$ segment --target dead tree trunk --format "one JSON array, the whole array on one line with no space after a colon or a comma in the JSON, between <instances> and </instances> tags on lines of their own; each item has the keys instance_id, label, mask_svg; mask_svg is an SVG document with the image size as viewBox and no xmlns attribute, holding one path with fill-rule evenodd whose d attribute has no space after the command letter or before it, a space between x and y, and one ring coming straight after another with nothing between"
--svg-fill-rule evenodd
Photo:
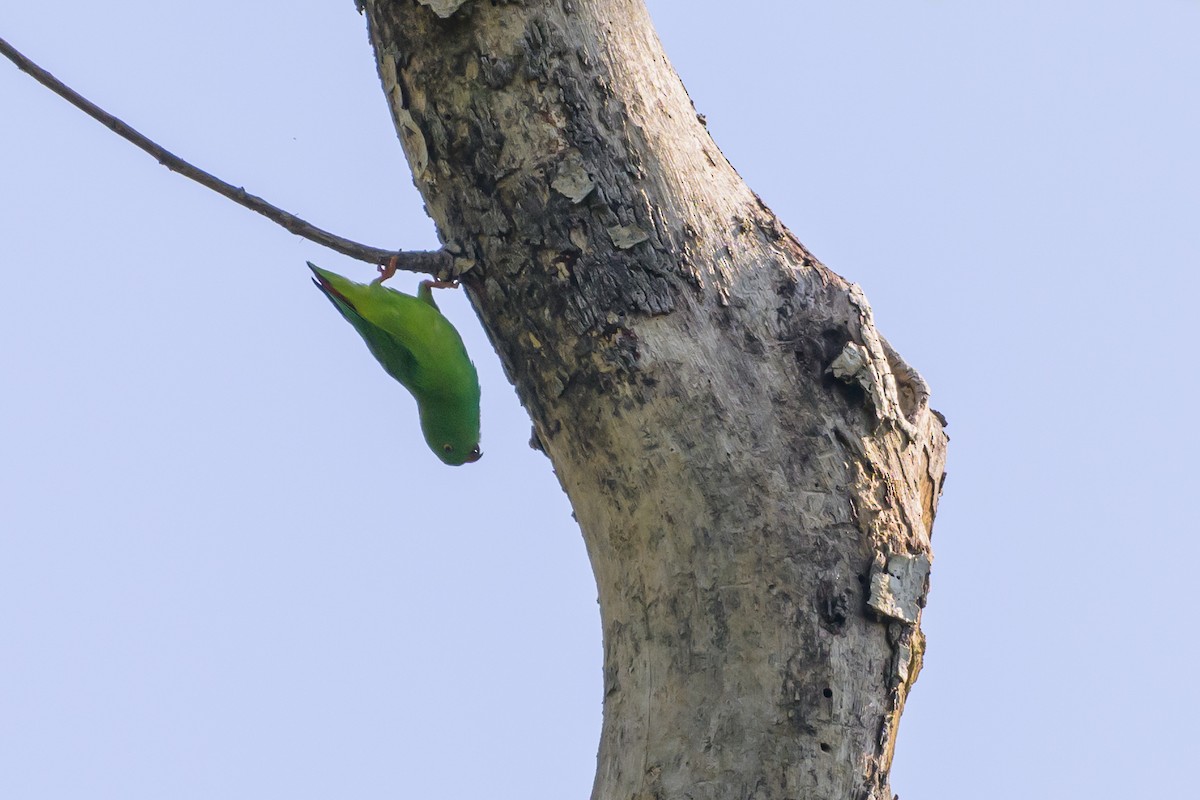
<instances>
[{"instance_id":1,"label":"dead tree trunk","mask_svg":"<svg viewBox=\"0 0 1200 800\"><path fill-rule=\"evenodd\" d=\"M416 181L445 244L457 255L466 288L575 510L595 572L601 608L605 659L604 721L593 797L602 800L666 798L891 798L888 775L899 716L922 659L920 616L927 588L931 528L942 481L946 438L922 380L878 335L863 294L817 261L747 187L714 144L662 50L641 0L374 0L365 4L381 78Z\"/></svg>"}]
</instances>

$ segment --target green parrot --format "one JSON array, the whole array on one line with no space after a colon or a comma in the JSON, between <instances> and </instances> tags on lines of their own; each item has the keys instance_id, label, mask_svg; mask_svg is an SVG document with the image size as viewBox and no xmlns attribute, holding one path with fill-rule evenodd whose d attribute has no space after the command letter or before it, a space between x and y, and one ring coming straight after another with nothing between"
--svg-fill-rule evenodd
<instances>
[{"instance_id":1,"label":"green parrot","mask_svg":"<svg viewBox=\"0 0 1200 800\"><path fill-rule=\"evenodd\" d=\"M382 286L380 282L391 274L385 269L381 278L367 285L357 283L308 263L315 276L314 282L346 320L352 324L386 372L408 389L417 401L422 431L430 448L446 464L459 465L480 459L480 388L475 368L469 358L459 333L440 312L432 297L433 280L421 282L417 298Z\"/></svg>"}]
</instances>

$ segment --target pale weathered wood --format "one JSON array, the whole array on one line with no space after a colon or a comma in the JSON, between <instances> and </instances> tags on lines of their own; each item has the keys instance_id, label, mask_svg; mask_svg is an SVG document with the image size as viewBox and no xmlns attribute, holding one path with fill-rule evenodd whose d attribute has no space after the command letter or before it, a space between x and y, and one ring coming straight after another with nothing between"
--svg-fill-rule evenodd
<instances>
[{"instance_id":1,"label":"pale weathered wood","mask_svg":"<svg viewBox=\"0 0 1200 800\"><path fill-rule=\"evenodd\" d=\"M641 0L528 0L524 2L379 0L365 3L379 70L418 187L444 241L467 268L463 282L575 510L596 575L605 641L604 719L594 799L668 798L891 798L887 777L899 714L921 662L920 612L927 588L930 533L942 481L946 438L920 378L878 334L863 294L816 261L748 188L714 145L662 51Z\"/></svg>"}]
</instances>

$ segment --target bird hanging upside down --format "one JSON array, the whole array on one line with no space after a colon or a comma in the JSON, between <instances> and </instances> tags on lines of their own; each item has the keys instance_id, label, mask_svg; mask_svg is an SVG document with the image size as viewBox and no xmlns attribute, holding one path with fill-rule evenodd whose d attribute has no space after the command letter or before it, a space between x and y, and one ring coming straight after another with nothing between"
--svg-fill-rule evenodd
<instances>
[{"instance_id":1,"label":"bird hanging upside down","mask_svg":"<svg viewBox=\"0 0 1200 800\"><path fill-rule=\"evenodd\" d=\"M431 290L456 284L436 281L422 281L415 297L384 287L381 283L395 273L394 263L380 268L380 277L368 285L360 284L309 263L316 284L342 315L358 332L386 372L408 389L417 401L422 431L430 448L445 463L456 466L480 459L480 389L477 374L458 332L441 313L433 299Z\"/></svg>"}]
</instances>

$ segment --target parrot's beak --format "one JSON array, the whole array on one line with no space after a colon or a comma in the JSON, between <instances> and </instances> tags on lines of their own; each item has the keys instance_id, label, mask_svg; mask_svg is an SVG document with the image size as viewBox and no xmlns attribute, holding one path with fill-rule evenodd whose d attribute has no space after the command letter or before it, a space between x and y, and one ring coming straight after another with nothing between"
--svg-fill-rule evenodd
<instances>
[{"instance_id":1,"label":"parrot's beak","mask_svg":"<svg viewBox=\"0 0 1200 800\"><path fill-rule=\"evenodd\" d=\"M466 458L464 463L473 463L477 461L482 457L482 453L478 445L476 445L469 455Z\"/></svg>"}]
</instances>

